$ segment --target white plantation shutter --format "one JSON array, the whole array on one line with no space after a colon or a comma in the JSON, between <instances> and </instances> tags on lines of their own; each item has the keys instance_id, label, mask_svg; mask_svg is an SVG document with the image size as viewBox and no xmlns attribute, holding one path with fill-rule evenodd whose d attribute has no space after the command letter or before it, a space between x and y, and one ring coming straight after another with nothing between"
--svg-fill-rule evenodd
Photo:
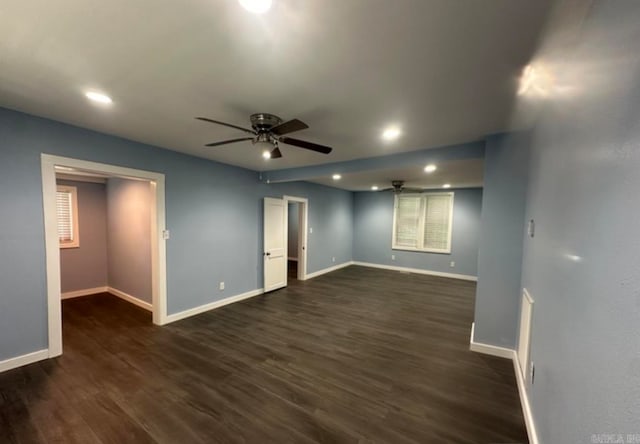
<instances>
[{"instance_id":1,"label":"white plantation shutter","mask_svg":"<svg viewBox=\"0 0 640 444\"><path fill-rule=\"evenodd\" d=\"M398 196L396 202L395 238L395 245L403 247L417 248L418 244L418 240L420 213L421 200L419 196Z\"/></svg>"},{"instance_id":2,"label":"white plantation shutter","mask_svg":"<svg viewBox=\"0 0 640 444\"><path fill-rule=\"evenodd\" d=\"M58 236L61 247L75 247L79 246L78 239L78 226L77 203L76 187L62 186L57 186L56 203L56 208L58 227Z\"/></svg>"},{"instance_id":3,"label":"white plantation shutter","mask_svg":"<svg viewBox=\"0 0 640 444\"><path fill-rule=\"evenodd\" d=\"M451 249L452 217L454 192L448 193L436 193L407 195L407 194L395 196L393 242L391 248L443 253L450 253Z\"/></svg>"},{"instance_id":4,"label":"white plantation shutter","mask_svg":"<svg viewBox=\"0 0 640 444\"><path fill-rule=\"evenodd\" d=\"M423 248L427 250L439 250L446 251L450 250L451 211L452 201L452 195L448 194L435 194L425 196L425 217L423 239Z\"/></svg>"},{"instance_id":5,"label":"white plantation shutter","mask_svg":"<svg viewBox=\"0 0 640 444\"><path fill-rule=\"evenodd\" d=\"M58 236L60 242L68 242L73 240L72 197L70 192L66 191L58 191L57 194L56 201L58 225Z\"/></svg>"}]
</instances>

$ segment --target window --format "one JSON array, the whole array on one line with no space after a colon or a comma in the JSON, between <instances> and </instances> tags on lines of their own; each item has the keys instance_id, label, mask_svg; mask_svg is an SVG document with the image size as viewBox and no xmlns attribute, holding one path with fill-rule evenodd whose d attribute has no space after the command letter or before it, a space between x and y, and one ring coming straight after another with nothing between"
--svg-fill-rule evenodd
<instances>
[{"instance_id":1,"label":"window","mask_svg":"<svg viewBox=\"0 0 640 444\"><path fill-rule=\"evenodd\" d=\"M394 211L392 249L419 251L438 253L451 253L452 216L453 212L453 201L454 193L430 193L426 194L399 194L395 196Z\"/></svg>"},{"instance_id":2,"label":"window","mask_svg":"<svg viewBox=\"0 0 640 444\"><path fill-rule=\"evenodd\" d=\"M78 205L77 204L77 187L57 185L56 205L58 228L58 235L60 244L60 248L75 248L79 247Z\"/></svg>"}]
</instances>

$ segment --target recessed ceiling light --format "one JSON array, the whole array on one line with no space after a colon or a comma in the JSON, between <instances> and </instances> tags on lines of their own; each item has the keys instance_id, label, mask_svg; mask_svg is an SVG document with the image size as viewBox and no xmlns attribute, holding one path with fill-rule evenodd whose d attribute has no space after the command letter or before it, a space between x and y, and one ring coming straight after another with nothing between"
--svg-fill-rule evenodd
<instances>
[{"instance_id":1,"label":"recessed ceiling light","mask_svg":"<svg viewBox=\"0 0 640 444\"><path fill-rule=\"evenodd\" d=\"M248 11L253 13L260 14L267 12L271 8L272 4L272 0L239 0L239 3Z\"/></svg>"},{"instance_id":2,"label":"recessed ceiling light","mask_svg":"<svg viewBox=\"0 0 640 444\"><path fill-rule=\"evenodd\" d=\"M334 174L332 177L333 180L340 180L342 176L339 174Z\"/></svg>"},{"instance_id":3,"label":"recessed ceiling light","mask_svg":"<svg viewBox=\"0 0 640 444\"><path fill-rule=\"evenodd\" d=\"M520 79L520 83L517 94L521 96L537 97L542 98L546 97L553 92L558 90L555 79L549 68L542 64L537 63L534 65L528 65L524 68Z\"/></svg>"},{"instance_id":4,"label":"recessed ceiling light","mask_svg":"<svg viewBox=\"0 0 640 444\"><path fill-rule=\"evenodd\" d=\"M377 191L379 189L378 186L375 185L371 187L372 192L373 191Z\"/></svg>"},{"instance_id":5,"label":"recessed ceiling light","mask_svg":"<svg viewBox=\"0 0 640 444\"><path fill-rule=\"evenodd\" d=\"M271 158L271 154L268 150L264 150L262 154L262 157L265 159L269 159Z\"/></svg>"},{"instance_id":6,"label":"recessed ceiling light","mask_svg":"<svg viewBox=\"0 0 640 444\"><path fill-rule=\"evenodd\" d=\"M447 188L451 188L451 184L445 183L447 184L443 184L442 188L449 189Z\"/></svg>"},{"instance_id":7,"label":"recessed ceiling light","mask_svg":"<svg viewBox=\"0 0 640 444\"><path fill-rule=\"evenodd\" d=\"M426 173L430 173L434 172L437 168L437 166L433 164L428 164L424 169L424 170Z\"/></svg>"},{"instance_id":8,"label":"recessed ceiling light","mask_svg":"<svg viewBox=\"0 0 640 444\"><path fill-rule=\"evenodd\" d=\"M91 92L86 92L85 96L92 101L104 104L110 104L112 103L112 99L108 96L104 94L96 92L90 91Z\"/></svg>"},{"instance_id":9,"label":"recessed ceiling light","mask_svg":"<svg viewBox=\"0 0 640 444\"><path fill-rule=\"evenodd\" d=\"M397 139L401 134L401 130L397 127L396 126L392 126L385 129L382 134L382 138L385 140L390 141Z\"/></svg>"}]
</instances>

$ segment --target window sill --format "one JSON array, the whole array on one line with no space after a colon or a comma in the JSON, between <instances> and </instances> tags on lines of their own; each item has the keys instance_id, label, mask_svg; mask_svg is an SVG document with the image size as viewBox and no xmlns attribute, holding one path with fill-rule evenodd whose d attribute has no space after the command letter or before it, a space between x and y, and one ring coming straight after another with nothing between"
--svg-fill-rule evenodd
<instances>
[{"instance_id":1,"label":"window sill","mask_svg":"<svg viewBox=\"0 0 640 444\"><path fill-rule=\"evenodd\" d=\"M441 250L425 249L421 249L406 247L400 247L394 246L393 245L392 250L401 251L406 251L422 253L441 254L446 254L450 255L451 254L451 250Z\"/></svg>"}]
</instances>

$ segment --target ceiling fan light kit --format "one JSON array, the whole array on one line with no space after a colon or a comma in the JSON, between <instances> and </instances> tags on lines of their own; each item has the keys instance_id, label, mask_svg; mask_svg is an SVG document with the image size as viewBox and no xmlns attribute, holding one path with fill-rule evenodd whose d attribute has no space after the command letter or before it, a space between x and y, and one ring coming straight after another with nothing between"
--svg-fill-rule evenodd
<instances>
[{"instance_id":1,"label":"ceiling fan light kit","mask_svg":"<svg viewBox=\"0 0 640 444\"><path fill-rule=\"evenodd\" d=\"M287 134L309 128L308 125L297 119L284 122L281 118L275 115L266 113L257 113L250 116L251 129L203 117L196 117L196 119L207 122L229 127L251 134L251 137L238 138L206 144L207 147L212 147L251 140L254 145L258 145L265 159L282 158L282 154L278 147L279 142L296 147L305 149L324 154L329 154L333 148L314 143L283 136Z\"/></svg>"}]
</instances>

